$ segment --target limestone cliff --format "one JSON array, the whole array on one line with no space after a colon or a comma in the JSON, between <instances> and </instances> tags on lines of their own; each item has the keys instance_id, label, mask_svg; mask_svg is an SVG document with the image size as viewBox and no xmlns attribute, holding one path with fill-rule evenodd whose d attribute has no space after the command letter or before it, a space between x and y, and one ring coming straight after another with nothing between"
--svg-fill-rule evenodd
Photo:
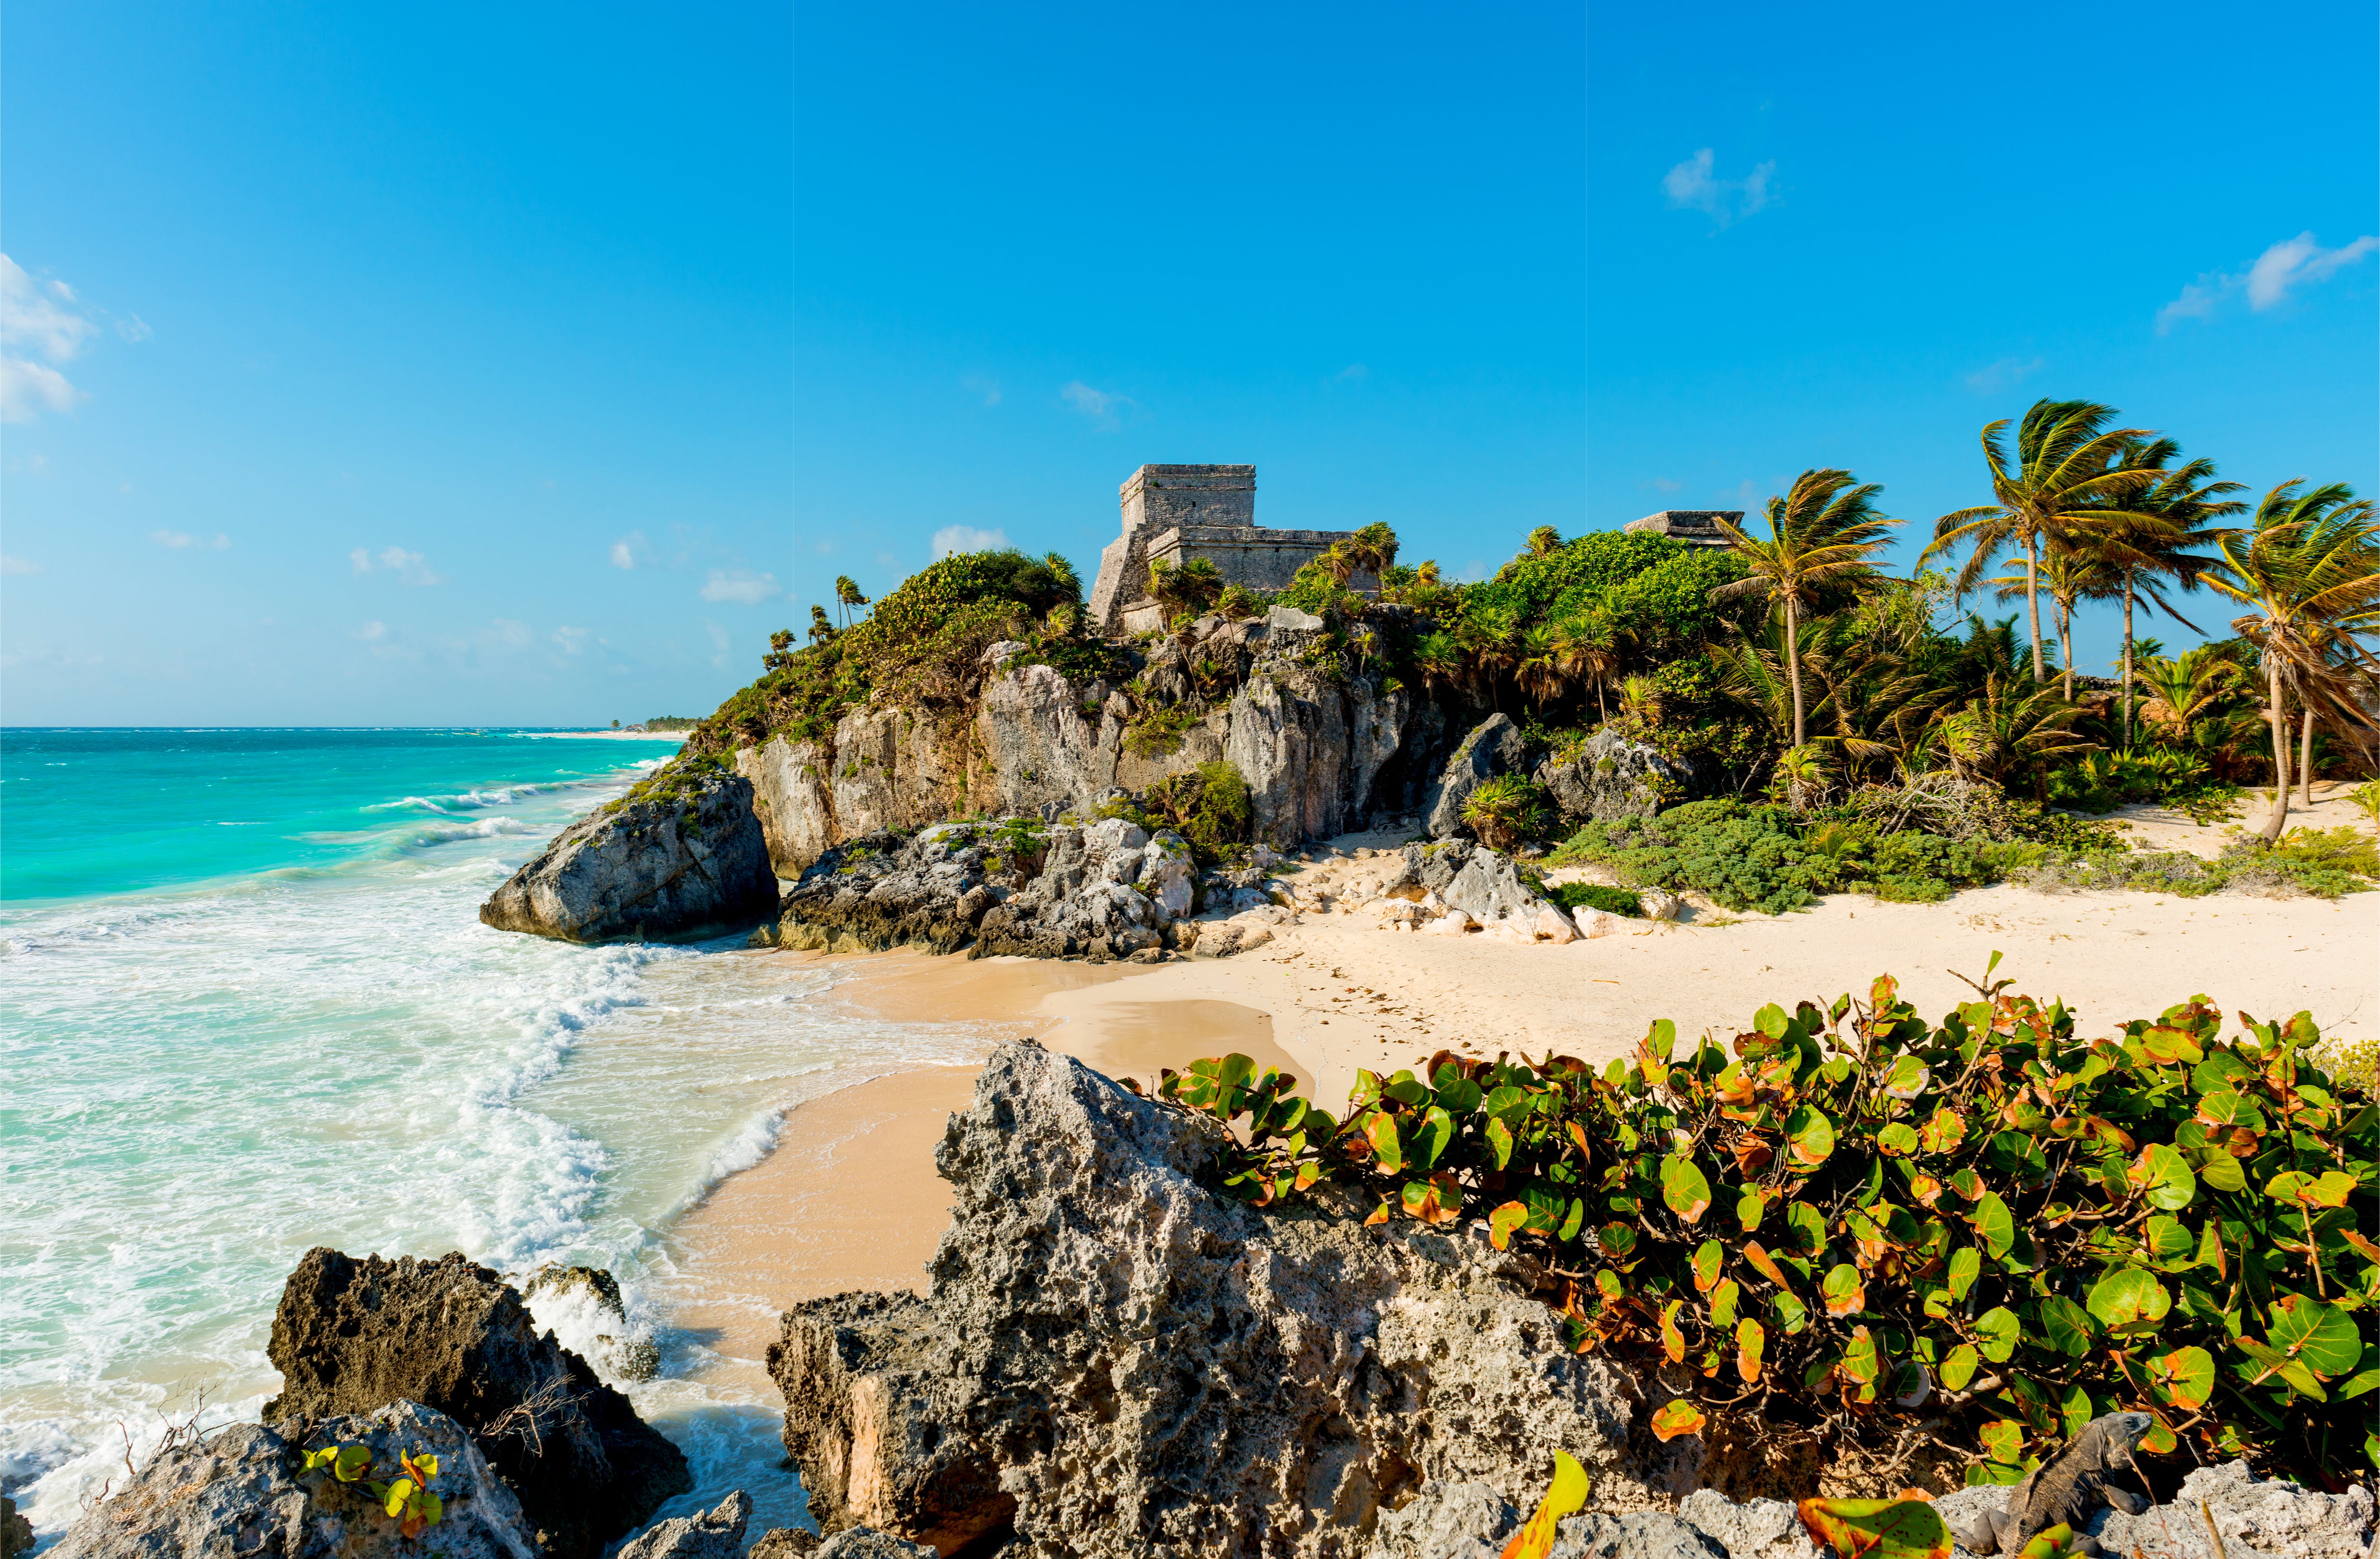
<instances>
[{"instance_id":1,"label":"limestone cliff","mask_svg":"<svg viewBox=\"0 0 2380 1559\"><path fill-rule=\"evenodd\" d=\"M1363 827L1375 814L1409 814L1422 805L1443 765L1447 720L1409 690L1318 662L1326 643L1318 618L1279 608L1261 620L1202 619L1187 635L1149 646L1133 685L1074 682L1049 664L1014 664L1019 646L999 643L987 651L979 695L965 705L909 708L869 706L847 711L824 736L799 741L783 733L734 752L736 772L749 781L770 857L779 876L795 878L830 847L883 828L905 832L957 816L1043 816L1087 810L1119 788L1138 792L1169 775L1220 759L1235 764L1249 783L1257 838L1281 847Z\"/></svg>"}]
</instances>

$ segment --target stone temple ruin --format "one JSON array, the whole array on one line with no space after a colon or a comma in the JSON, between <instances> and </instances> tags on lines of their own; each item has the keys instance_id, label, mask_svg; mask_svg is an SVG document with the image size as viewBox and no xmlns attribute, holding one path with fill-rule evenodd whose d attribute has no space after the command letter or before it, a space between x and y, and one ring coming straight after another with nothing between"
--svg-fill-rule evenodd
<instances>
[{"instance_id":1,"label":"stone temple ruin","mask_svg":"<svg viewBox=\"0 0 2380 1559\"><path fill-rule=\"evenodd\" d=\"M1211 562L1226 583L1273 592L1289 586L1298 568L1352 532L1265 528L1254 520L1255 468L1252 465L1143 465L1121 487L1122 535L1104 550L1088 604L1089 625L1100 634L1125 634L1164 627L1163 610L1148 596L1148 563L1159 559L1177 567L1197 557ZM1367 592L1377 587L1370 576L1359 574L1349 581L1350 587Z\"/></svg>"},{"instance_id":2,"label":"stone temple ruin","mask_svg":"<svg viewBox=\"0 0 2380 1559\"><path fill-rule=\"evenodd\" d=\"M1623 532L1658 534L1693 545L1721 548L1731 545L1716 522L1722 520L1741 529L1745 513L1739 511L1694 511L1665 510L1624 525Z\"/></svg>"}]
</instances>

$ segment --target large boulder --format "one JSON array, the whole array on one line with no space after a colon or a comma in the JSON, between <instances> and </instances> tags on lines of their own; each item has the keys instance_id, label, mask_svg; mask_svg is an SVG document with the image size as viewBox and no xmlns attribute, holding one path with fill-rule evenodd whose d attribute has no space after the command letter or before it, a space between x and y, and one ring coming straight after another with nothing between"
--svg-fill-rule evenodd
<instances>
[{"instance_id":1,"label":"large boulder","mask_svg":"<svg viewBox=\"0 0 2380 1559\"><path fill-rule=\"evenodd\" d=\"M752 783L742 777L710 771L657 780L653 790L610 804L568 827L496 891L479 912L481 922L496 928L584 943L695 938L744 929L765 918L775 906L777 887L765 838L754 813Z\"/></svg>"},{"instance_id":2,"label":"large boulder","mask_svg":"<svg viewBox=\"0 0 2380 1559\"><path fill-rule=\"evenodd\" d=\"M614 1559L745 1559L744 1539L753 1505L747 1494L737 1490L710 1510L657 1523L621 1548Z\"/></svg>"},{"instance_id":3,"label":"large boulder","mask_svg":"<svg viewBox=\"0 0 2380 1559\"><path fill-rule=\"evenodd\" d=\"M684 1454L638 1417L625 1396L602 1383L587 1362L539 1330L518 1295L493 1273L454 1253L438 1260L356 1258L324 1247L310 1251L286 1282L267 1349L285 1385L263 1416L362 1414L402 1399L424 1403L478 1434L550 1553L567 1559L590 1556L645 1520L662 1501L693 1486Z\"/></svg>"},{"instance_id":4,"label":"large boulder","mask_svg":"<svg viewBox=\"0 0 2380 1559\"><path fill-rule=\"evenodd\" d=\"M1473 792L1487 779L1521 772L1526 757L1526 743L1519 729L1509 718L1498 712L1474 728L1456 748L1425 801L1425 827L1431 839L1449 840L1463 829L1463 808Z\"/></svg>"},{"instance_id":5,"label":"large boulder","mask_svg":"<svg viewBox=\"0 0 2380 1559\"><path fill-rule=\"evenodd\" d=\"M843 1295L791 1310L768 1360L788 1406L784 1437L822 1527L866 1524L934 1544L943 1554L1014 1529L1021 1554L1119 1556L1161 1552L1348 1559L1366 1554L1381 1515L1436 1481L1480 1483L1512 1504L1534 1503L1560 1448L1592 1470L1599 1504L1621 1509L1664 1505L1690 1485L1701 1454L1690 1440L1661 1446L1638 1421L1650 1409L1636 1381L1606 1360L1564 1351L1554 1315L1529 1291L1530 1270L1473 1232L1437 1232L1407 1220L1366 1228L1357 1208L1305 1204L1264 1215L1216 1190L1214 1124L1148 1101L1028 1041L1002 1044L980 1074L972 1108L953 1118L936 1163L955 1191L954 1219L931 1264L929 1294Z\"/></svg>"},{"instance_id":6,"label":"large boulder","mask_svg":"<svg viewBox=\"0 0 2380 1559\"><path fill-rule=\"evenodd\" d=\"M57 1559L226 1559L268 1554L276 1559L398 1559L435 1551L451 1559L533 1559L540 1550L514 1493L492 1471L468 1431L445 1415L404 1400L364 1414L231 1426L161 1452L125 1486L79 1519L49 1553ZM369 1478L385 1480L397 1472L400 1455L434 1455L439 1470L428 1485L443 1505L441 1518L416 1541L358 1482L341 1483L328 1468L303 1469L307 1450L358 1444L372 1453Z\"/></svg>"},{"instance_id":7,"label":"large boulder","mask_svg":"<svg viewBox=\"0 0 2380 1559\"><path fill-rule=\"evenodd\" d=\"M1548 790L1566 820L1575 823L1649 816L1682 797L1687 780L1686 771L1646 743L1633 742L1608 726L1595 732L1578 752L1560 759L1550 758L1539 766L1536 779Z\"/></svg>"}]
</instances>

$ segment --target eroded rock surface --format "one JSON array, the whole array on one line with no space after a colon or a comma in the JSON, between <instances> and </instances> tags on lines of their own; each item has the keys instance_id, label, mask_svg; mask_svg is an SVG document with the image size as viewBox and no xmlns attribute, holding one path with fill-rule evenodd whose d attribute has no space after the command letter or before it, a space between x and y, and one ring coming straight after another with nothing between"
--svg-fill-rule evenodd
<instances>
[{"instance_id":1,"label":"eroded rock surface","mask_svg":"<svg viewBox=\"0 0 2380 1559\"><path fill-rule=\"evenodd\" d=\"M752 1509L751 1500L738 1490L711 1509L660 1522L622 1547L614 1559L744 1559L744 1538Z\"/></svg>"},{"instance_id":2,"label":"eroded rock surface","mask_svg":"<svg viewBox=\"0 0 2380 1559\"><path fill-rule=\"evenodd\" d=\"M785 1315L769 1366L787 1401L785 1440L825 1528L866 1524L932 1543L943 1553L1012 1527L1026 1553L1122 1556L1152 1552L1354 1559L1367 1553L1383 1511L1434 1482L1480 1483L1512 1504L1534 1502L1560 1448L1590 1468L1601 1505L1665 1505L1689 1486L1699 1452L1686 1442L1662 1447L1636 1421L1647 1407L1633 1380L1608 1362L1560 1350L1553 1315L1519 1281L1524 1269L1477 1239L1402 1222L1377 1229L1314 1207L1267 1216L1211 1191L1212 1129L1026 1042L1002 1045L979 1077L973 1106L953 1119L936 1160L956 1192L955 1218L933 1262L929 1295L845 1295L800 1306Z\"/></svg>"},{"instance_id":3,"label":"eroded rock surface","mask_svg":"<svg viewBox=\"0 0 2380 1559\"><path fill-rule=\"evenodd\" d=\"M561 1559L588 1557L646 1519L662 1501L693 1486L685 1457L579 1357L540 1332L517 1294L492 1272L453 1253L439 1260L358 1258L316 1247L291 1275L275 1314L268 1352L285 1380L282 1396L266 1407L265 1418L366 1413L403 1399L426 1404L484 1439L495 1468L516 1492L527 1518Z\"/></svg>"},{"instance_id":4,"label":"eroded rock surface","mask_svg":"<svg viewBox=\"0 0 2380 1559\"><path fill-rule=\"evenodd\" d=\"M1425 828L1432 839L1447 840L1464 830L1461 811L1472 793L1484 780L1522 771L1527 748L1522 733L1510 718L1498 712L1478 724L1461 742L1447 761L1426 803Z\"/></svg>"},{"instance_id":5,"label":"eroded rock surface","mask_svg":"<svg viewBox=\"0 0 2380 1559\"><path fill-rule=\"evenodd\" d=\"M1633 816L1648 816L1683 798L1687 773L1648 744L1633 742L1607 726L1595 732L1576 754L1560 761L1549 759L1539 767L1536 778L1548 791L1566 820L1579 824L1591 819L1609 822Z\"/></svg>"},{"instance_id":6,"label":"eroded rock surface","mask_svg":"<svg viewBox=\"0 0 2380 1559\"><path fill-rule=\"evenodd\" d=\"M406 1400L360 1416L296 1417L277 1423L233 1425L154 1457L128 1484L79 1520L49 1553L58 1559L230 1559L253 1554L285 1559L395 1559L436 1550L451 1559L534 1559L540 1550L514 1493L495 1475L464 1427L444 1415ZM359 1485L340 1483L327 1468L302 1471L306 1450L357 1444L371 1450L376 1469L396 1468L400 1454L436 1456L440 1470L430 1485L444 1505L442 1518L419 1541L403 1538L398 1523Z\"/></svg>"},{"instance_id":7,"label":"eroded rock surface","mask_svg":"<svg viewBox=\"0 0 2380 1559\"><path fill-rule=\"evenodd\" d=\"M2374 1541L2375 1506L2372 1490L2360 1484L2336 1495L2280 1479L2258 1479L2243 1460L2192 1470L2171 1503L2154 1505L2136 1517L2106 1507L2082 1529L2108 1554L2143 1554L2154 1559L2365 1559ZM1955 1534L1968 1531L1983 1511L2005 1508L2010 1490L1986 1486L1957 1490L1936 1502ZM2208 1532L2208 1512L2221 1539L2220 1550ZM1963 1545L1954 1552L1963 1559L1975 1559Z\"/></svg>"},{"instance_id":8,"label":"eroded rock surface","mask_svg":"<svg viewBox=\"0 0 2380 1559\"><path fill-rule=\"evenodd\" d=\"M479 918L491 927L577 942L686 939L743 930L770 914L778 892L765 838L755 815L751 784L742 777L711 773L677 779L674 788L602 807L568 827L482 904Z\"/></svg>"}]
</instances>

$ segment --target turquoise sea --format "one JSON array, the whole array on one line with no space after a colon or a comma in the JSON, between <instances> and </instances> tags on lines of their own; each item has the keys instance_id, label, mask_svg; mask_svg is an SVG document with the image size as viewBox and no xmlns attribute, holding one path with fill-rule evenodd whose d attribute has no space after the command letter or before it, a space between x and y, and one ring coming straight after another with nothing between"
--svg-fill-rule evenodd
<instances>
[{"instance_id":1,"label":"turquoise sea","mask_svg":"<svg viewBox=\"0 0 2380 1559\"><path fill-rule=\"evenodd\" d=\"M607 1265L624 1279L633 1330L659 1343L662 1377L628 1386L642 1411L689 1451L701 1486L668 1514L743 1486L775 1525L799 1521L799 1493L775 1440L782 1406L670 1323L669 1300L700 1283L670 1264L666 1229L712 1185L769 1151L791 1106L861 1075L979 1057L982 1039L961 1027L857 1023L824 999L831 975L734 946L581 948L492 931L476 921L478 903L556 830L666 758L676 744L487 730L13 730L0 732L0 1481L50 1541L172 1420L252 1419L278 1382L263 1353L283 1278L308 1247L433 1255L454 1249L518 1277L551 1261ZM607 1369L595 1317L539 1308L540 1318Z\"/></svg>"}]
</instances>

